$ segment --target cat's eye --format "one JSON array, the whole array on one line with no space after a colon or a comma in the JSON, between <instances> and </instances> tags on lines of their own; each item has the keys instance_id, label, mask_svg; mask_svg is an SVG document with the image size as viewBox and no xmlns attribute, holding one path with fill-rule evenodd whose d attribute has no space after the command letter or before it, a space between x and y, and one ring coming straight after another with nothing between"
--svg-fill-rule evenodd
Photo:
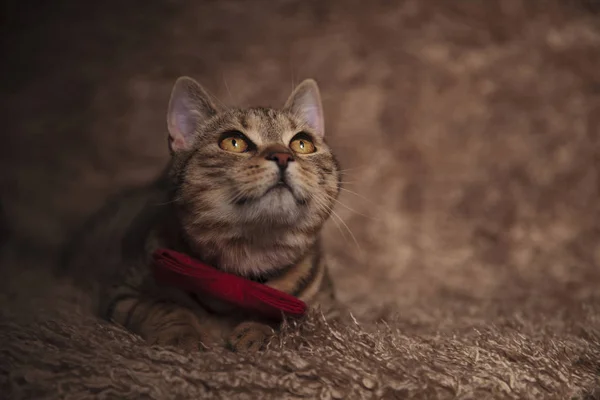
<instances>
[{"instance_id":1,"label":"cat's eye","mask_svg":"<svg viewBox=\"0 0 600 400\"><path fill-rule=\"evenodd\" d=\"M237 153L242 153L248 150L249 146L248 142L243 138L236 135L228 136L222 139L219 144L220 148L226 151Z\"/></svg>"},{"instance_id":2,"label":"cat's eye","mask_svg":"<svg viewBox=\"0 0 600 400\"><path fill-rule=\"evenodd\" d=\"M316 152L316 148L311 140L305 135L297 135L291 142L289 146L295 153L302 154L308 154Z\"/></svg>"}]
</instances>

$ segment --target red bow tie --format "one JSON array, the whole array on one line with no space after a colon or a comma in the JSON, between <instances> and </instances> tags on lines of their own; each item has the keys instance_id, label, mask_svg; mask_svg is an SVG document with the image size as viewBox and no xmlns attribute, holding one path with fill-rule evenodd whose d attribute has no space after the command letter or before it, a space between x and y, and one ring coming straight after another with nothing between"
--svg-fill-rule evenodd
<instances>
[{"instance_id":1,"label":"red bow tie","mask_svg":"<svg viewBox=\"0 0 600 400\"><path fill-rule=\"evenodd\" d=\"M166 249L158 249L153 253L154 263L154 275L157 282L174 286L184 290L200 294L207 294L249 311L261 314L266 317L280 320L283 314L290 317L299 317L305 314L307 307L305 303L294 296L262 284L228 273L223 272L200 262L185 254Z\"/></svg>"}]
</instances>

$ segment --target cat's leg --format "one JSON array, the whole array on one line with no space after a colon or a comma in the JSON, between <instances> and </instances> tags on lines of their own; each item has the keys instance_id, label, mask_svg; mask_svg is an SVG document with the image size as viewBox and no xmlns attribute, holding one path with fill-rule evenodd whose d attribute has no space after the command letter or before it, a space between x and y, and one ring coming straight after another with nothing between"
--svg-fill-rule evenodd
<instances>
[{"instance_id":1,"label":"cat's leg","mask_svg":"<svg viewBox=\"0 0 600 400\"><path fill-rule=\"evenodd\" d=\"M245 321L236 326L228 337L227 340L227 344L230 349L237 352L244 352L248 351L252 352L262 350L267 343L275 334L275 330L268 325L259 322L251 321Z\"/></svg>"},{"instance_id":2,"label":"cat's leg","mask_svg":"<svg viewBox=\"0 0 600 400\"><path fill-rule=\"evenodd\" d=\"M271 326L261 323L253 321L245 321L236 326L231 334L227 337L227 343L228 347L235 351L257 351L263 349L269 340L276 335L276 330ZM323 272L321 275L315 273L315 277L319 277L318 282L315 278L315 289L313 293L304 293L309 297L298 296L312 307L316 309L323 314L326 319L331 320L339 318L341 306L337 301L335 294L335 289L326 266L322 264ZM306 292L310 291L312 285L307 283L305 287ZM281 290L283 288L271 283L271 286Z\"/></svg>"},{"instance_id":3,"label":"cat's leg","mask_svg":"<svg viewBox=\"0 0 600 400\"><path fill-rule=\"evenodd\" d=\"M338 300L335 291L335 287L330 275L328 268L324 269L324 275L319 290L313 298L309 302L310 306L322 314L325 319L332 321L340 318L346 309Z\"/></svg>"},{"instance_id":4,"label":"cat's leg","mask_svg":"<svg viewBox=\"0 0 600 400\"><path fill-rule=\"evenodd\" d=\"M189 351L196 351L206 348L208 339L203 330L201 318L201 310L186 307L169 296L162 296L145 293L131 286L123 285L116 287L109 292L103 315L108 319L139 335L152 345L173 346Z\"/></svg>"}]
</instances>

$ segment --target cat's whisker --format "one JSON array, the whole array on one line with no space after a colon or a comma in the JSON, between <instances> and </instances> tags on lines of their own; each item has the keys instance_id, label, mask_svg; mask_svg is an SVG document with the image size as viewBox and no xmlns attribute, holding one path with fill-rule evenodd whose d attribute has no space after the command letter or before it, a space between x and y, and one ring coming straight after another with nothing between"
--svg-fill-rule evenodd
<instances>
[{"instance_id":1,"label":"cat's whisker","mask_svg":"<svg viewBox=\"0 0 600 400\"><path fill-rule=\"evenodd\" d=\"M329 198L348 210L357 214L365 217L375 221L380 221L380 219L362 213L355 210L339 200L333 197L329 197Z\"/></svg>"},{"instance_id":2,"label":"cat's whisker","mask_svg":"<svg viewBox=\"0 0 600 400\"><path fill-rule=\"evenodd\" d=\"M240 200L245 197L248 197L249 193L248 191L240 190L232 197L231 202L234 203L238 202Z\"/></svg>"},{"instance_id":3,"label":"cat's whisker","mask_svg":"<svg viewBox=\"0 0 600 400\"><path fill-rule=\"evenodd\" d=\"M378 207L380 207L382 206L369 199L361 195L360 194L345 188L341 187L339 189L354 195L374 205Z\"/></svg>"},{"instance_id":4,"label":"cat's whisker","mask_svg":"<svg viewBox=\"0 0 600 400\"><path fill-rule=\"evenodd\" d=\"M296 85L295 84L294 73L293 64L294 66L292 58L290 56L290 71L291 77L292 89L291 87L292 93L294 90Z\"/></svg>"},{"instance_id":5,"label":"cat's whisker","mask_svg":"<svg viewBox=\"0 0 600 400\"><path fill-rule=\"evenodd\" d=\"M337 218L342 224L350 235L356 246L358 251L362 254L362 249L359 244L355 236L351 230L342 218L334 211L332 207L328 207L326 203L324 203L324 201L320 199L318 199L318 201L316 196L311 197L319 204L321 205L329 211L333 217Z\"/></svg>"},{"instance_id":6,"label":"cat's whisker","mask_svg":"<svg viewBox=\"0 0 600 400\"><path fill-rule=\"evenodd\" d=\"M342 169L338 170L339 173L343 175L347 175L345 174L350 171L354 171L363 170L369 166L367 165L361 165L363 166L359 166L350 168Z\"/></svg>"},{"instance_id":7,"label":"cat's whisker","mask_svg":"<svg viewBox=\"0 0 600 400\"><path fill-rule=\"evenodd\" d=\"M360 254L362 254L362 249L359 244L355 236L352 232L348 226L338 214L333 210L331 210L332 216L334 216L338 218L340 222L341 222L348 232L353 240Z\"/></svg>"},{"instance_id":8,"label":"cat's whisker","mask_svg":"<svg viewBox=\"0 0 600 400\"><path fill-rule=\"evenodd\" d=\"M346 234L342 229L340 224L336 218L333 218L333 214L331 220L332 221L333 221L340 233L345 242L348 242L348 240L346 236Z\"/></svg>"},{"instance_id":9,"label":"cat's whisker","mask_svg":"<svg viewBox=\"0 0 600 400\"><path fill-rule=\"evenodd\" d=\"M174 199L166 202L162 202L153 204L153 205L158 207L159 206L163 206L175 203L179 200L178 199Z\"/></svg>"},{"instance_id":10,"label":"cat's whisker","mask_svg":"<svg viewBox=\"0 0 600 400\"><path fill-rule=\"evenodd\" d=\"M330 213L332 212L331 208L326 205L322 200L313 195L312 194L311 199L314 201L320 206L326 210ZM342 229L338 221L334 218L330 219L333 221L342 236L345 241L347 241L346 235Z\"/></svg>"},{"instance_id":11,"label":"cat's whisker","mask_svg":"<svg viewBox=\"0 0 600 400\"><path fill-rule=\"evenodd\" d=\"M365 168L367 166L360 166L358 167L348 168L337 170L341 173L349 171L353 171L354 170Z\"/></svg>"},{"instance_id":12,"label":"cat's whisker","mask_svg":"<svg viewBox=\"0 0 600 400\"><path fill-rule=\"evenodd\" d=\"M347 241L346 235L342 229L340 223L334 218L331 219L336 226L338 230L342 236L345 241ZM324 208L326 208L325 206Z\"/></svg>"},{"instance_id":13,"label":"cat's whisker","mask_svg":"<svg viewBox=\"0 0 600 400\"><path fill-rule=\"evenodd\" d=\"M235 103L235 100L234 100L231 92L228 85L224 73L223 75L223 80L224 84L229 96L231 102L234 103Z\"/></svg>"},{"instance_id":14,"label":"cat's whisker","mask_svg":"<svg viewBox=\"0 0 600 400\"><path fill-rule=\"evenodd\" d=\"M232 203L234 203L238 201L247 194L245 191L241 190L238 189L233 196L230 197L229 201Z\"/></svg>"},{"instance_id":15,"label":"cat's whisker","mask_svg":"<svg viewBox=\"0 0 600 400\"><path fill-rule=\"evenodd\" d=\"M176 203L181 201L182 200L181 196L174 196L173 198L167 201L154 203L153 205L158 207L159 206L163 206Z\"/></svg>"},{"instance_id":16,"label":"cat's whisker","mask_svg":"<svg viewBox=\"0 0 600 400\"><path fill-rule=\"evenodd\" d=\"M347 189L343 187L340 187L340 190L351 194L368 203L376 209L377 213L383 217L386 215L390 216L394 214L395 212L378 203L351 190ZM377 221L381 221L383 220L380 218L373 219Z\"/></svg>"}]
</instances>

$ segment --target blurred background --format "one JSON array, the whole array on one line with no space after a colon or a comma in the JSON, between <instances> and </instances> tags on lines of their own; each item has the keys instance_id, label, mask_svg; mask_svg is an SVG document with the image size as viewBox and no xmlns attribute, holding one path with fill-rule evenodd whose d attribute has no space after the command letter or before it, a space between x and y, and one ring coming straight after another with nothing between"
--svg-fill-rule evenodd
<instances>
[{"instance_id":1,"label":"blurred background","mask_svg":"<svg viewBox=\"0 0 600 400\"><path fill-rule=\"evenodd\" d=\"M60 247L89 214L101 206L109 195L152 180L167 161L165 114L171 86L179 75L193 76L224 104L241 107L252 105L281 106L295 85L305 78L316 78L322 91L328 139L345 170L342 204L335 210L344 223L329 221L324 233L339 297L362 320L399 318L405 330L434 331L500 323L509 315L532 320L551 318L566 329L598 308L600 281L600 8L596 1L497 0L452 2L441 0L364 1L278 0L164 1L150 0L143 2L5 2L2 23L3 58L1 184L3 281L14 293L52 283L45 274Z\"/></svg>"}]
</instances>

